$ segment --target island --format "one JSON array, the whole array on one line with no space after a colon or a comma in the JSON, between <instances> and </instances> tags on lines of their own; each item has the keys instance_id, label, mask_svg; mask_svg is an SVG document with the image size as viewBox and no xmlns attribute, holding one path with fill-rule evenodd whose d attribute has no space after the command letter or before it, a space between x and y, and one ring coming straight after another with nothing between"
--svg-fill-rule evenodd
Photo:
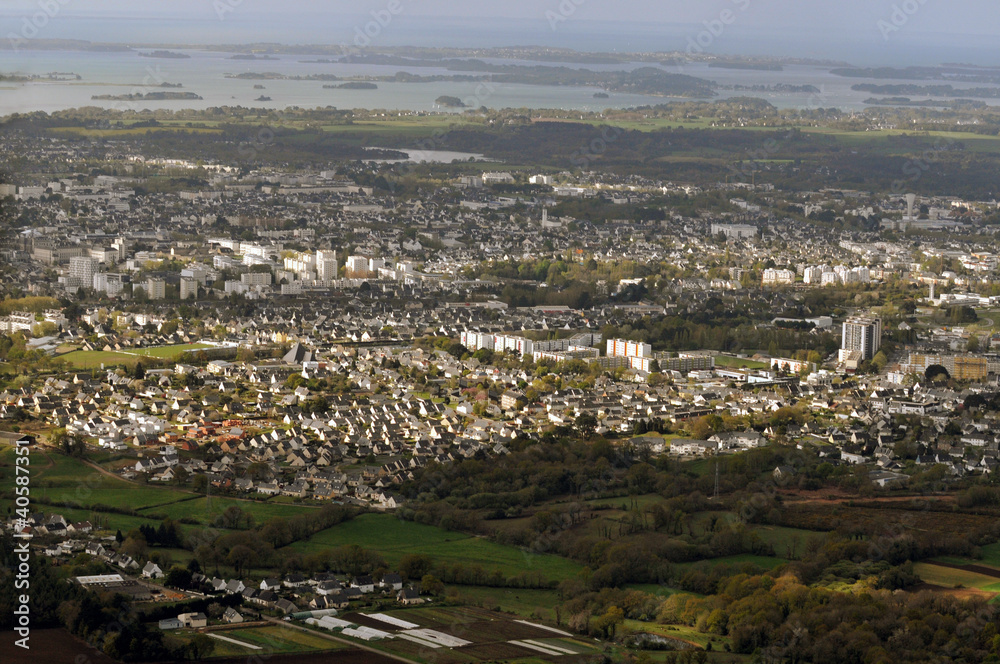
<instances>
[{"instance_id":1,"label":"island","mask_svg":"<svg viewBox=\"0 0 1000 664\"><path fill-rule=\"evenodd\" d=\"M150 92L146 93L142 93L115 95L92 95L91 100L112 101L182 101L203 100L201 96L191 92Z\"/></svg>"},{"instance_id":2,"label":"island","mask_svg":"<svg viewBox=\"0 0 1000 664\"><path fill-rule=\"evenodd\" d=\"M192 57L187 54L163 50L156 50L148 53L139 52L139 57L166 59L189 59Z\"/></svg>"},{"instance_id":3,"label":"island","mask_svg":"<svg viewBox=\"0 0 1000 664\"><path fill-rule=\"evenodd\" d=\"M253 89L258 90L263 90L267 88L264 85L260 84L255 84L253 87Z\"/></svg>"},{"instance_id":4,"label":"island","mask_svg":"<svg viewBox=\"0 0 1000 664\"><path fill-rule=\"evenodd\" d=\"M450 108L464 108L468 106L460 99L454 96L442 95L435 100L435 104Z\"/></svg>"},{"instance_id":5,"label":"island","mask_svg":"<svg viewBox=\"0 0 1000 664\"><path fill-rule=\"evenodd\" d=\"M280 59L270 55L242 54L235 54L230 57L231 60L265 61L276 61Z\"/></svg>"},{"instance_id":6,"label":"island","mask_svg":"<svg viewBox=\"0 0 1000 664\"><path fill-rule=\"evenodd\" d=\"M260 102L265 102L272 101L272 98L268 96L262 95L256 99L254 100Z\"/></svg>"},{"instance_id":7,"label":"island","mask_svg":"<svg viewBox=\"0 0 1000 664\"><path fill-rule=\"evenodd\" d=\"M611 96L608 93L604 92L597 92L593 94L593 98L598 99L607 99Z\"/></svg>"},{"instance_id":8,"label":"island","mask_svg":"<svg viewBox=\"0 0 1000 664\"><path fill-rule=\"evenodd\" d=\"M366 90L373 90L378 89L377 84L365 81L349 81L336 85L330 85L328 84L323 86L324 89L343 89Z\"/></svg>"},{"instance_id":9,"label":"island","mask_svg":"<svg viewBox=\"0 0 1000 664\"><path fill-rule=\"evenodd\" d=\"M784 67L780 64L774 63L750 62L732 61L717 61L708 63L708 67L713 68L739 70L766 71L783 71Z\"/></svg>"}]
</instances>

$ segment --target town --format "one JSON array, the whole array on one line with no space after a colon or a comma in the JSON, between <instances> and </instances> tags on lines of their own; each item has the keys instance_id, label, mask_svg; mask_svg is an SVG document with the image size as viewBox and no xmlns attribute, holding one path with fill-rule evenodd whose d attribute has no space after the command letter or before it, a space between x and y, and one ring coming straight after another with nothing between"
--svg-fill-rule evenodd
<instances>
[{"instance_id":1,"label":"town","mask_svg":"<svg viewBox=\"0 0 1000 664\"><path fill-rule=\"evenodd\" d=\"M79 597L123 597L143 615L135 646L157 657L244 654L255 636L232 625L283 631L282 653L361 644L406 657L441 649L483 657L594 655L593 635L613 643L617 629L675 652L752 654L763 642L746 623L713 628L663 598L676 592L715 597L706 560L757 576L856 538L914 548L914 554L829 572L836 582L900 590L922 584L945 594L948 577L932 559L947 555L982 597L993 598L999 572L972 562L998 539L988 511L1000 457L996 410L1000 367L1000 263L996 250L997 201L836 188L794 192L746 181L683 183L599 171L511 168L486 156L442 165L353 160L323 170L189 160L139 152L141 146L11 133L0 151L31 166L1 185L3 281L0 310L4 495L15 495L14 449L31 448L31 506L7 511L4 529L68 575ZM895 504L913 529L959 514L948 546L885 530L871 514ZM659 541L660 555L619 570L611 551L644 535ZM428 622L385 611L429 605L449 613ZM448 619L487 624L488 638L445 629ZM867 511L858 523L817 511L823 505ZM66 625L80 635L97 625L79 617ZM527 611L517 593L543 598ZM553 464L554 477L524 478Z\"/></svg>"}]
</instances>

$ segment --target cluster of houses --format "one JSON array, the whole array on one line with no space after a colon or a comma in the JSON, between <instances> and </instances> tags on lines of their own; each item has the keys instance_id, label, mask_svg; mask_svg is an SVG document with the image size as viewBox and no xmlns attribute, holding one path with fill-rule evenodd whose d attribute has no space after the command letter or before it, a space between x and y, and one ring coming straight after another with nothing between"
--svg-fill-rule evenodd
<instances>
[{"instance_id":1,"label":"cluster of houses","mask_svg":"<svg viewBox=\"0 0 1000 664\"><path fill-rule=\"evenodd\" d=\"M325 615L349 607L352 601L359 601L374 597L391 598L403 605L415 605L426 601L420 594L419 587L412 584L405 584L397 573L385 573L377 581L370 576L356 576L344 581L329 573L323 573L306 576L299 574L289 574L282 578L265 578L258 584L249 584L237 579L226 580L197 573L193 577L194 582L204 585L210 592L241 596L243 606L277 612L286 616L305 612L320 611ZM202 613L189 613L161 621L160 629L194 628L205 627L209 619ZM245 616L233 608L227 608L220 619L227 623L239 623L245 621ZM154 563L148 563L142 572L143 576L152 579L162 578L162 572Z\"/></svg>"}]
</instances>

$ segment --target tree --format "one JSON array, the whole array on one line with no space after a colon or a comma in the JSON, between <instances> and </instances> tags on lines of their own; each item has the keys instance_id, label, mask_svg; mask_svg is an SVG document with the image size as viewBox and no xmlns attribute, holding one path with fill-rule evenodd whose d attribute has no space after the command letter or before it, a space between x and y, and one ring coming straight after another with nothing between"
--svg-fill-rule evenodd
<instances>
[{"instance_id":1,"label":"tree","mask_svg":"<svg viewBox=\"0 0 1000 664\"><path fill-rule=\"evenodd\" d=\"M400 560L398 568L400 574L405 580L420 579L428 575L434 562L426 555L410 553L403 556Z\"/></svg>"},{"instance_id":2,"label":"tree","mask_svg":"<svg viewBox=\"0 0 1000 664\"><path fill-rule=\"evenodd\" d=\"M979 338L974 334L970 336L966 346L967 352L972 353L977 353L980 349L980 345Z\"/></svg>"},{"instance_id":3,"label":"tree","mask_svg":"<svg viewBox=\"0 0 1000 664\"><path fill-rule=\"evenodd\" d=\"M183 567L173 566L167 573L164 579L164 585L177 588L186 589L190 587L192 582L192 571Z\"/></svg>"},{"instance_id":4,"label":"tree","mask_svg":"<svg viewBox=\"0 0 1000 664\"><path fill-rule=\"evenodd\" d=\"M872 364L876 371L880 373L884 370L885 367L888 363L888 358L884 352L880 350L872 359Z\"/></svg>"},{"instance_id":5,"label":"tree","mask_svg":"<svg viewBox=\"0 0 1000 664\"><path fill-rule=\"evenodd\" d=\"M937 364L933 364L926 367L924 374L926 379L932 381L940 380L942 376L946 380L950 379L950 374L944 366Z\"/></svg>"},{"instance_id":6,"label":"tree","mask_svg":"<svg viewBox=\"0 0 1000 664\"><path fill-rule=\"evenodd\" d=\"M595 434L597 425L597 419L593 414L585 413L576 418L575 423L577 429L582 437L589 439Z\"/></svg>"},{"instance_id":7,"label":"tree","mask_svg":"<svg viewBox=\"0 0 1000 664\"><path fill-rule=\"evenodd\" d=\"M441 595L444 590L444 584L436 577L430 574L426 574L421 579L421 589L424 593L436 596Z\"/></svg>"},{"instance_id":8,"label":"tree","mask_svg":"<svg viewBox=\"0 0 1000 664\"><path fill-rule=\"evenodd\" d=\"M205 634L199 633L193 637L187 646L192 660L198 661L207 657L215 650L215 641Z\"/></svg>"},{"instance_id":9,"label":"tree","mask_svg":"<svg viewBox=\"0 0 1000 664\"><path fill-rule=\"evenodd\" d=\"M606 638L613 639L618 626L624 621L624 613L622 609L613 605L608 608L604 614L596 619L593 624L594 629L596 630Z\"/></svg>"}]
</instances>

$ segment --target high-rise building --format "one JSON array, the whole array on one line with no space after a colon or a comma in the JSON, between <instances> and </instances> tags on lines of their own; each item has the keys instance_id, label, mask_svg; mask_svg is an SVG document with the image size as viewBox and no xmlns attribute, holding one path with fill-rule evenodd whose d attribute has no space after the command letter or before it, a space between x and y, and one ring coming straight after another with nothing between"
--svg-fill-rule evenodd
<instances>
[{"instance_id":1,"label":"high-rise building","mask_svg":"<svg viewBox=\"0 0 1000 664\"><path fill-rule=\"evenodd\" d=\"M608 339L606 346L606 354L610 357L652 357L652 352L651 345L647 343L637 342L618 339Z\"/></svg>"},{"instance_id":2,"label":"high-rise building","mask_svg":"<svg viewBox=\"0 0 1000 664\"><path fill-rule=\"evenodd\" d=\"M842 344L841 349L848 352L855 351L859 352L861 361L872 359L879 350L881 345L882 327L882 322L880 318L867 316L858 316L847 319L843 325Z\"/></svg>"},{"instance_id":3,"label":"high-rise building","mask_svg":"<svg viewBox=\"0 0 1000 664\"><path fill-rule=\"evenodd\" d=\"M197 298L199 284L198 280L192 277L181 277L180 282L179 293L180 299L185 300L189 298Z\"/></svg>"},{"instance_id":4,"label":"high-rise building","mask_svg":"<svg viewBox=\"0 0 1000 664\"><path fill-rule=\"evenodd\" d=\"M144 284L146 293L149 299L153 300L160 299L165 299L166 295L165 287L166 283L164 279L148 278Z\"/></svg>"},{"instance_id":5,"label":"high-rise building","mask_svg":"<svg viewBox=\"0 0 1000 664\"><path fill-rule=\"evenodd\" d=\"M69 264L68 277L73 280L73 284L77 286L92 287L94 274L96 273L99 265L98 260L89 256L75 256L70 258Z\"/></svg>"},{"instance_id":6,"label":"high-rise building","mask_svg":"<svg viewBox=\"0 0 1000 664\"><path fill-rule=\"evenodd\" d=\"M322 281L330 281L337 278L338 267L338 263L335 251L327 250L318 250L316 253L316 266L318 279Z\"/></svg>"}]
</instances>

